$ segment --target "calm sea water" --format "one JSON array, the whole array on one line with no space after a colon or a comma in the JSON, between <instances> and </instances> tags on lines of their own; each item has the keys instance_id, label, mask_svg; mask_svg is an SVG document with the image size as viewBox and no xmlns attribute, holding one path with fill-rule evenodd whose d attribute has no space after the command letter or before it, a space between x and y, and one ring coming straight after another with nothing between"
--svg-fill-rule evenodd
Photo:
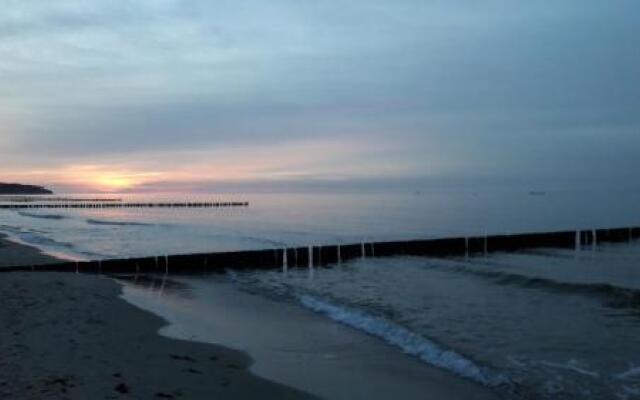
<instances>
[{"instance_id":1,"label":"calm sea water","mask_svg":"<svg viewBox=\"0 0 640 400\"><path fill-rule=\"evenodd\" d=\"M272 248L371 241L538 231L604 228L619 226L640 225L640 194L598 192L554 192L541 196L522 191L492 191L488 192L460 192L389 195L369 194L348 195L320 194L214 194L189 196L169 194L139 195L83 195L74 197L91 198L104 197L135 201L166 201L245 200L250 202L249 208L208 209L132 209L36 210L20 212L0 210L0 231L52 251L82 258L158 255L180 253Z\"/></svg>"},{"instance_id":2,"label":"calm sea water","mask_svg":"<svg viewBox=\"0 0 640 400\"><path fill-rule=\"evenodd\" d=\"M418 257L368 258L319 269L289 269L280 271L228 272L227 279L243 290L300 305L334 320L378 337L393 347L480 384L495 387L507 398L571 399L640 398L640 246L637 242L584 248L579 251L553 249L447 260ZM435 193L396 195L219 195L193 196L189 199L244 200L251 202L250 208L220 209L47 210L26 212L0 211L0 230L44 249L84 258L98 258L247 249L480 234L640 226L640 195L624 193L561 192L535 196L525 192ZM192 292L206 304L206 278ZM176 199L170 195L154 196L152 200ZM125 196L139 201L149 196Z\"/></svg>"}]
</instances>

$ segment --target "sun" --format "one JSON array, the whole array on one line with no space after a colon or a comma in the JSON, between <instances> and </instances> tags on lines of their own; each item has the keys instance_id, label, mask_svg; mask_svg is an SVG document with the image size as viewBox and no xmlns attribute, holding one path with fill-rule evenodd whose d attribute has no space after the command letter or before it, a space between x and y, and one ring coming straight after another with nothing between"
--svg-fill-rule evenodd
<instances>
[{"instance_id":1,"label":"sun","mask_svg":"<svg viewBox=\"0 0 640 400\"><path fill-rule=\"evenodd\" d=\"M132 177L124 175L112 174L99 175L99 176L95 178L95 182L96 186L103 188L105 190L112 191L116 191L126 189L133 186L138 182Z\"/></svg>"},{"instance_id":2,"label":"sun","mask_svg":"<svg viewBox=\"0 0 640 400\"><path fill-rule=\"evenodd\" d=\"M119 165L97 164L80 164L78 165L70 165L59 171L56 171L56 175L62 177L61 181L85 191L106 192L115 193L132 190L141 185L161 179L163 177L163 173L156 171L139 170Z\"/></svg>"}]
</instances>

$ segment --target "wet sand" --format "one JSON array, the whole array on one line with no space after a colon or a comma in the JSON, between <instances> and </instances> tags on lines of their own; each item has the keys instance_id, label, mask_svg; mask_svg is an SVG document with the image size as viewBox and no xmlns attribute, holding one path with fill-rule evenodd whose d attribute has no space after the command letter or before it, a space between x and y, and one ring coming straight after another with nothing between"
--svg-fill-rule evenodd
<instances>
[{"instance_id":1,"label":"wet sand","mask_svg":"<svg viewBox=\"0 0 640 400\"><path fill-rule=\"evenodd\" d=\"M110 278L79 274L7 272L0 275L0 399L271 399L304 399L316 396L334 399L383 399L396 397L410 399L498 399L492 391L436 368L430 367L373 338L300 308L241 292L228 285L218 286L212 298L218 306L207 310L204 327L213 331L199 338L157 316L161 315L171 322L171 315L183 318L201 318L198 310L167 312L167 305L178 304L158 302L143 295L144 301L134 301L130 290L127 298L143 309L136 307L122 299L123 287ZM29 265L55 260L31 248L0 239L0 266ZM256 359L255 365L247 353Z\"/></svg>"},{"instance_id":2,"label":"wet sand","mask_svg":"<svg viewBox=\"0 0 640 400\"><path fill-rule=\"evenodd\" d=\"M394 398L409 400L434 399L494 400L501 397L494 391L444 370L428 365L373 337L335 322L296 305L240 291L221 277L212 276L205 279L182 278L125 280L124 298L144 309L151 311L166 318L172 324L159 331L164 335L175 338L218 344L247 352L256 360L250 370L264 378L328 399L365 399L378 400Z\"/></svg>"},{"instance_id":3,"label":"wet sand","mask_svg":"<svg viewBox=\"0 0 640 400\"><path fill-rule=\"evenodd\" d=\"M167 323L160 318L137 308L120 299L121 287L111 279L83 275L56 273L12 273L0 273L0 399L186 399L239 398L305 399L312 397L304 393L257 377L248 371L251 361L244 353L217 346L177 340L161 337L156 333ZM0 266L35 264L48 259L36 250L1 240Z\"/></svg>"}]
</instances>

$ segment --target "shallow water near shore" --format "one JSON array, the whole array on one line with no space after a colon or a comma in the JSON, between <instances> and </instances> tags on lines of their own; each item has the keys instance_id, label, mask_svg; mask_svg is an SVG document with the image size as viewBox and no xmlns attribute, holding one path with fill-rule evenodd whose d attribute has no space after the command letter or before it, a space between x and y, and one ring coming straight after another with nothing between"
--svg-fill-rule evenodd
<instances>
[{"instance_id":1,"label":"shallow water near shore","mask_svg":"<svg viewBox=\"0 0 640 400\"><path fill-rule=\"evenodd\" d=\"M304 319L313 318L320 333L339 325L346 330L335 341L344 349L365 336L374 340L378 358L360 358L380 365L380 354L398 354L509 399L640 399L640 242L631 241L612 245L601 243L572 250L545 249L465 258L435 259L420 257L365 258L323 268L284 268L276 271L230 271L224 276L189 278L171 277L181 284L169 290L166 279L157 278L152 285L127 286L125 298L168 319L173 324L162 332L169 335L219 343L256 353L265 345L246 348L250 338L234 343L233 332L215 329L217 324L233 320L233 315L223 315L220 298L238 298L237 291L261 298ZM0 230L46 250L62 252L78 258L104 258L272 248L358 242L507 233L640 226L640 195L626 194L560 192L534 196L526 192L501 193L447 193L394 195L206 195L204 199L250 201L248 209L206 210L147 210L1 211ZM283 360L299 354L320 371L331 363L321 357L349 358L347 351L297 346L280 351ZM268 313L247 315L257 335ZM280 379L293 364L276 371L269 379ZM281 343L290 343L290 338L282 331ZM315 384L298 376L294 380Z\"/></svg>"},{"instance_id":2,"label":"shallow water near shore","mask_svg":"<svg viewBox=\"0 0 640 400\"><path fill-rule=\"evenodd\" d=\"M354 356L345 348L358 345L338 340L341 348L325 349L310 332L297 332L292 324L272 335L269 346L257 344L229 326L235 312L234 289L260 296L295 320L304 308L369 336L400 353L487 388L507 399L567 399L638 398L640 391L640 275L631 270L639 264L634 255L640 248L639 242L570 254L564 251L550 249L538 254L500 254L468 259L435 259L419 257L400 257L358 260L325 268L289 268L278 271L229 271L226 275L194 278L168 278L184 284L182 290L164 292L161 278L146 286L127 285L125 298L168 319L173 324L162 333L172 336L232 346L269 359L275 356L261 354L261 348L283 346L278 354L281 364L290 366L280 370L262 362L264 377L277 380L293 375L287 370L301 364L310 370L340 366L340 362L328 362L324 357L340 359ZM269 336L269 310L258 310L247 318L251 328ZM284 383L315 393L313 384L300 387L285 379ZM367 381L360 375L353 383ZM311 329L316 335L324 331Z\"/></svg>"},{"instance_id":3,"label":"shallow water near shore","mask_svg":"<svg viewBox=\"0 0 640 400\"><path fill-rule=\"evenodd\" d=\"M159 332L168 337L223 345L248 353L254 360L251 371L261 377L328 399L387 399L396 396L406 399L424 399L427 392L431 398L460 398L482 400L497 399L498 395L491 390L449 374L445 371L429 367L416 358L405 355L374 337L367 335L308 311L292 302L285 302L239 290L235 284L225 276L213 276L206 279L156 277L148 280L140 277L121 280L124 284L123 298L143 309L160 315L171 324Z\"/></svg>"},{"instance_id":4,"label":"shallow water near shore","mask_svg":"<svg viewBox=\"0 0 640 400\"><path fill-rule=\"evenodd\" d=\"M599 251L597 256L579 255L577 260L552 250L542 255L494 255L486 258L463 260L415 258L398 258L361 260L337 267L310 271L291 270L286 273L244 272L233 275L239 284L247 289L296 299L310 309L379 337L405 351L411 351L417 338L406 335L405 330L444 349L455 351L473 364L457 361L442 362L440 354L429 349L415 353L426 362L437 365L486 385L495 386L507 382L506 389L514 398L523 393L533 393L537 398L564 399L635 398L640 382L634 372L640 364L640 292L636 289L640 283L640 273L628 271L639 266L638 260L630 258L623 262L608 262L606 253L618 254L615 247ZM576 264L584 266L584 270L576 271Z\"/></svg>"}]
</instances>

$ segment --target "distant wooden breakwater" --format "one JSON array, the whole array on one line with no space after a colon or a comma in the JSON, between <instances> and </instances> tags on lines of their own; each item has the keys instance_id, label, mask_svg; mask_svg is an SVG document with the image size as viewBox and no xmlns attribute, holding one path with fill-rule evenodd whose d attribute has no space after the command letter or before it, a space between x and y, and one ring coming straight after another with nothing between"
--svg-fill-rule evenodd
<instances>
[{"instance_id":1,"label":"distant wooden breakwater","mask_svg":"<svg viewBox=\"0 0 640 400\"><path fill-rule=\"evenodd\" d=\"M240 207L249 207L249 202L115 202L96 201L92 202L47 203L33 204L32 203L8 204L0 204L0 209L101 209L124 208L207 208Z\"/></svg>"},{"instance_id":2,"label":"distant wooden breakwater","mask_svg":"<svg viewBox=\"0 0 640 400\"><path fill-rule=\"evenodd\" d=\"M504 252L540 248L566 248L578 251L588 251L600 243L625 243L640 238L640 227L623 228L484 236L420 240L332 245L246 251L195 254L79 262L66 262L57 264L23 267L0 268L0 272L17 271L51 271L102 274L108 275L145 273L162 274L200 274L222 272L228 269L272 269L309 268L333 265L359 258L401 256L457 257L466 256L470 257L497 252Z\"/></svg>"},{"instance_id":3,"label":"distant wooden breakwater","mask_svg":"<svg viewBox=\"0 0 640 400\"><path fill-rule=\"evenodd\" d=\"M87 198L65 197L54 197L32 196L24 196L4 195L0 195L0 202L13 202L28 203L41 202L39 203L48 202L46 203L55 202L120 202L123 200L119 198Z\"/></svg>"}]
</instances>

